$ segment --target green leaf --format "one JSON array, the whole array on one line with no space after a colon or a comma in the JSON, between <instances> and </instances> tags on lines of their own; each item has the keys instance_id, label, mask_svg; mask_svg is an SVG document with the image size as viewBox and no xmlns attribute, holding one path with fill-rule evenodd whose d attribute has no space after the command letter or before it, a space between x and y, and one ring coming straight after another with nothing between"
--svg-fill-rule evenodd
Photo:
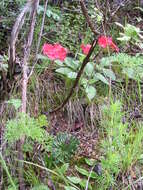
<instances>
[{"instance_id":1,"label":"green leaf","mask_svg":"<svg viewBox=\"0 0 143 190\"><path fill-rule=\"evenodd\" d=\"M84 72L88 75L86 76L92 76L94 73L94 67L92 63L87 63L87 64L84 70L86 71Z\"/></svg>"},{"instance_id":2,"label":"green leaf","mask_svg":"<svg viewBox=\"0 0 143 190\"><path fill-rule=\"evenodd\" d=\"M95 164L95 160L93 159L91 159L85 158L85 162L90 166L93 166Z\"/></svg>"},{"instance_id":3,"label":"green leaf","mask_svg":"<svg viewBox=\"0 0 143 190\"><path fill-rule=\"evenodd\" d=\"M67 176L67 177L69 180L70 181L75 184L79 184L81 181L81 179L77 177L75 177Z\"/></svg>"},{"instance_id":4,"label":"green leaf","mask_svg":"<svg viewBox=\"0 0 143 190\"><path fill-rule=\"evenodd\" d=\"M66 163L62 165L60 169L61 173L64 174L66 173L69 167L69 163Z\"/></svg>"},{"instance_id":5,"label":"green leaf","mask_svg":"<svg viewBox=\"0 0 143 190\"><path fill-rule=\"evenodd\" d=\"M100 73L96 73L95 75L95 79L98 79L104 83L108 85L109 85L109 83L105 77L101 74Z\"/></svg>"},{"instance_id":6,"label":"green leaf","mask_svg":"<svg viewBox=\"0 0 143 190\"><path fill-rule=\"evenodd\" d=\"M67 57L64 62L66 65L74 70L78 69L80 65L79 62L79 61L72 59L74 58Z\"/></svg>"},{"instance_id":7,"label":"green leaf","mask_svg":"<svg viewBox=\"0 0 143 190\"><path fill-rule=\"evenodd\" d=\"M117 40L125 42L131 41L129 40L132 39L128 36L125 36L117 38Z\"/></svg>"},{"instance_id":8,"label":"green leaf","mask_svg":"<svg viewBox=\"0 0 143 190\"><path fill-rule=\"evenodd\" d=\"M72 70L68 68L64 67L56 69L56 72L61 74L69 76L68 75L69 73L73 71Z\"/></svg>"},{"instance_id":9,"label":"green leaf","mask_svg":"<svg viewBox=\"0 0 143 190\"><path fill-rule=\"evenodd\" d=\"M90 101L95 97L96 93L96 89L92 86L87 86L85 90L86 93L88 98Z\"/></svg>"},{"instance_id":10,"label":"green leaf","mask_svg":"<svg viewBox=\"0 0 143 190\"><path fill-rule=\"evenodd\" d=\"M87 187L86 186L87 180L83 179L80 183L80 186L83 188ZM88 183L88 188L89 190L93 190L91 185L92 184Z\"/></svg>"},{"instance_id":11,"label":"green leaf","mask_svg":"<svg viewBox=\"0 0 143 190\"><path fill-rule=\"evenodd\" d=\"M37 120L38 123L40 127L47 126L48 124L46 115L40 115Z\"/></svg>"},{"instance_id":12,"label":"green leaf","mask_svg":"<svg viewBox=\"0 0 143 190\"><path fill-rule=\"evenodd\" d=\"M12 104L15 108L17 110L21 105L21 100L19 99L11 99L7 101L8 104Z\"/></svg>"},{"instance_id":13,"label":"green leaf","mask_svg":"<svg viewBox=\"0 0 143 190\"><path fill-rule=\"evenodd\" d=\"M41 54L38 54L37 57L37 59L45 60L49 60L49 58L48 57Z\"/></svg>"},{"instance_id":14,"label":"green leaf","mask_svg":"<svg viewBox=\"0 0 143 190\"><path fill-rule=\"evenodd\" d=\"M59 60L56 60L54 61L58 66L63 67L64 65L64 63L63 62Z\"/></svg>"},{"instance_id":15,"label":"green leaf","mask_svg":"<svg viewBox=\"0 0 143 190\"><path fill-rule=\"evenodd\" d=\"M40 184L42 185L38 185L32 188L31 190L51 190L45 185Z\"/></svg>"},{"instance_id":16,"label":"green leaf","mask_svg":"<svg viewBox=\"0 0 143 190\"><path fill-rule=\"evenodd\" d=\"M134 79L135 75L134 70L133 68L123 68L123 74L126 74L129 78Z\"/></svg>"},{"instance_id":17,"label":"green leaf","mask_svg":"<svg viewBox=\"0 0 143 190\"><path fill-rule=\"evenodd\" d=\"M105 75L113 80L116 80L116 77L114 73L111 69L103 69L103 72Z\"/></svg>"},{"instance_id":18,"label":"green leaf","mask_svg":"<svg viewBox=\"0 0 143 190\"><path fill-rule=\"evenodd\" d=\"M76 79L77 75L77 73L75 72L72 72L68 73L67 77L71 79Z\"/></svg>"},{"instance_id":19,"label":"green leaf","mask_svg":"<svg viewBox=\"0 0 143 190\"><path fill-rule=\"evenodd\" d=\"M64 186L65 190L77 190L75 187L69 186Z\"/></svg>"},{"instance_id":20,"label":"green leaf","mask_svg":"<svg viewBox=\"0 0 143 190\"><path fill-rule=\"evenodd\" d=\"M88 80L85 78L81 78L81 84L82 84L84 88L86 88L88 84Z\"/></svg>"},{"instance_id":21,"label":"green leaf","mask_svg":"<svg viewBox=\"0 0 143 190\"><path fill-rule=\"evenodd\" d=\"M88 177L89 176L89 172L86 170L77 166L75 166L75 169L81 174Z\"/></svg>"}]
</instances>

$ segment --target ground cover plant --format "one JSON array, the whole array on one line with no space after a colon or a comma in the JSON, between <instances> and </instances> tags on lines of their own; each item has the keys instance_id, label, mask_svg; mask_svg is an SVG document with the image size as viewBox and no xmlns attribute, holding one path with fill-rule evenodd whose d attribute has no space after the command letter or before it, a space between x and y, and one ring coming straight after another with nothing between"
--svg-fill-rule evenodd
<instances>
[{"instance_id":1,"label":"ground cover plant","mask_svg":"<svg viewBox=\"0 0 143 190\"><path fill-rule=\"evenodd\" d=\"M129 0L115 0L111 1L105 0L76 1L56 0L34 0L12 1L2 0L0 4L0 99L0 189L5 190L114 190L136 190L143 189L143 175L142 171L143 165L143 111L142 107L143 99L143 19L142 0L133 1Z\"/></svg>"}]
</instances>

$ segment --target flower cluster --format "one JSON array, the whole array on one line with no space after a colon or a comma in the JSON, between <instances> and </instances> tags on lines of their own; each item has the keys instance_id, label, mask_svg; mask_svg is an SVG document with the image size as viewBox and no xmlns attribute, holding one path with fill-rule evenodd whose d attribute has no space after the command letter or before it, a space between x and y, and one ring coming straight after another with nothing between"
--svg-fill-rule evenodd
<instances>
[{"instance_id":1,"label":"flower cluster","mask_svg":"<svg viewBox=\"0 0 143 190\"><path fill-rule=\"evenodd\" d=\"M112 40L112 37L101 36L98 40L98 45L103 48L106 49L108 47L112 49L114 51L119 52L119 49L116 45Z\"/></svg>"},{"instance_id":2,"label":"flower cluster","mask_svg":"<svg viewBox=\"0 0 143 190\"><path fill-rule=\"evenodd\" d=\"M87 55L91 47L90 43L89 45L88 43L87 45L81 44L81 46L80 46L82 50L83 54Z\"/></svg>"},{"instance_id":3,"label":"flower cluster","mask_svg":"<svg viewBox=\"0 0 143 190\"><path fill-rule=\"evenodd\" d=\"M58 59L62 61L66 58L67 54L67 49L62 46L61 45L57 43L52 45L52 44L45 43L43 46L43 54L47 56L48 56L48 58L52 60L56 60ZM111 37L102 36L98 38L98 44L101 48L105 49L109 48L108 47L114 51L119 52L119 49L114 42L113 42ZM87 55L88 54L91 47L91 45L89 44L81 44L81 46L80 46L82 50L83 54Z\"/></svg>"},{"instance_id":4,"label":"flower cluster","mask_svg":"<svg viewBox=\"0 0 143 190\"><path fill-rule=\"evenodd\" d=\"M109 47L110 48L114 51L119 52L119 49L114 42L113 42L111 37L102 36L98 38L98 44L101 48L106 49ZM82 44L81 47L83 54L87 55L91 47L91 45L90 44L84 45L86 44Z\"/></svg>"},{"instance_id":5,"label":"flower cluster","mask_svg":"<svg viewBox=\"0 0 143 190\"><path fill-rule=\"evenodd\" d=\"M46 44L43 45L43 54L47 56L48 56L48 58L52 60L56 60L58 59L62 61L64 61L65 57L66 59L67 53L67 49L63 47L59 44L54 44L54 45L46 43Z\"/></svg>"}]
</instances>

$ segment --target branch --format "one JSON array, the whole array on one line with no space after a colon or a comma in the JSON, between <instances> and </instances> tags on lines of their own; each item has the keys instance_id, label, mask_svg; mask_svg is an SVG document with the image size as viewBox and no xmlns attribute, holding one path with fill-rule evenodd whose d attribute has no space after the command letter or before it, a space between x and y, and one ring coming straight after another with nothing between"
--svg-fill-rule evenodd
<instances>
[{"instance_id":1,"label":"branch","mask_svg":"<svg viewBox=\"0 0 143 190\"><path fill-rule=\"evenodd\" d=\"M77 86L81 76L85 67L89 61L90 58L97 43L97 42L96 38L92 43L92 45L90 49L88 54L83 61L82 65L78 73L74 83L67 97L59 107L54 110L50 112L52 114L58 111L64 107L67 103L71 97L74 92L74 90Z\"/></svg>"},{"instance_id":2,"label":"branch","mask_svg":"<svg viewBox=\"0 0 143 190\"><path fill-rule=\"evenodd\" d=\"M96 30L95 29L95 28L91 20L90 19L89 14L88 16L88 11L84 2L84 0L81 0L80 3L82 12L91 30L95 35L99 35L101 33Z\"/></svg>"}]
</instances>

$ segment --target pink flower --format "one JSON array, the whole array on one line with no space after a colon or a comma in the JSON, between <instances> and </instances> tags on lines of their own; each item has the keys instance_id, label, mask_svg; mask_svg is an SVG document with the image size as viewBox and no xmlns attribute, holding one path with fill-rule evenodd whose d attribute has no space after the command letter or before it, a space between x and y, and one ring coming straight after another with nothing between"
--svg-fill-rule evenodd
<instances>
[{"instance_id":1,"label":"pink flower","mask_svg":"<svg viewBox=\"0 0 143 190\"><path fill-rule=\"evenodd\" d=\"M54 45L46 43L45 45L44 43L42 50L44 55L48 56L49 59L54 60L58 59L62 61L64 61L65 57L66 59L67 53L67 49L63 47L59 44L52 44Z\"/></svg>"},{"instance_id":2,"label":"pink flower","mask_svg":"<svg viewBox=\"0 0 143 190\"><path fill-rule=\"evenodd\" d=\"M115 51L118 52L119 52L119 48L113 43L112 38L113 37L110 37L102 36L98 38L98 45L103 48L105 49L106 48L109 46L109 48L110 48Z\"/></svg>"},{"instance_id":3,"label":"pink flower","mask_svg":"<svg viewBox=\"0 0 143 190\"><path fill-rule=\"evenodd\" d=\"M84 45L86 44L81 44L81 48L83 53L86 55L87 55L91 47L91 45L90 44Z\"/></svg>"}]
</instances>

